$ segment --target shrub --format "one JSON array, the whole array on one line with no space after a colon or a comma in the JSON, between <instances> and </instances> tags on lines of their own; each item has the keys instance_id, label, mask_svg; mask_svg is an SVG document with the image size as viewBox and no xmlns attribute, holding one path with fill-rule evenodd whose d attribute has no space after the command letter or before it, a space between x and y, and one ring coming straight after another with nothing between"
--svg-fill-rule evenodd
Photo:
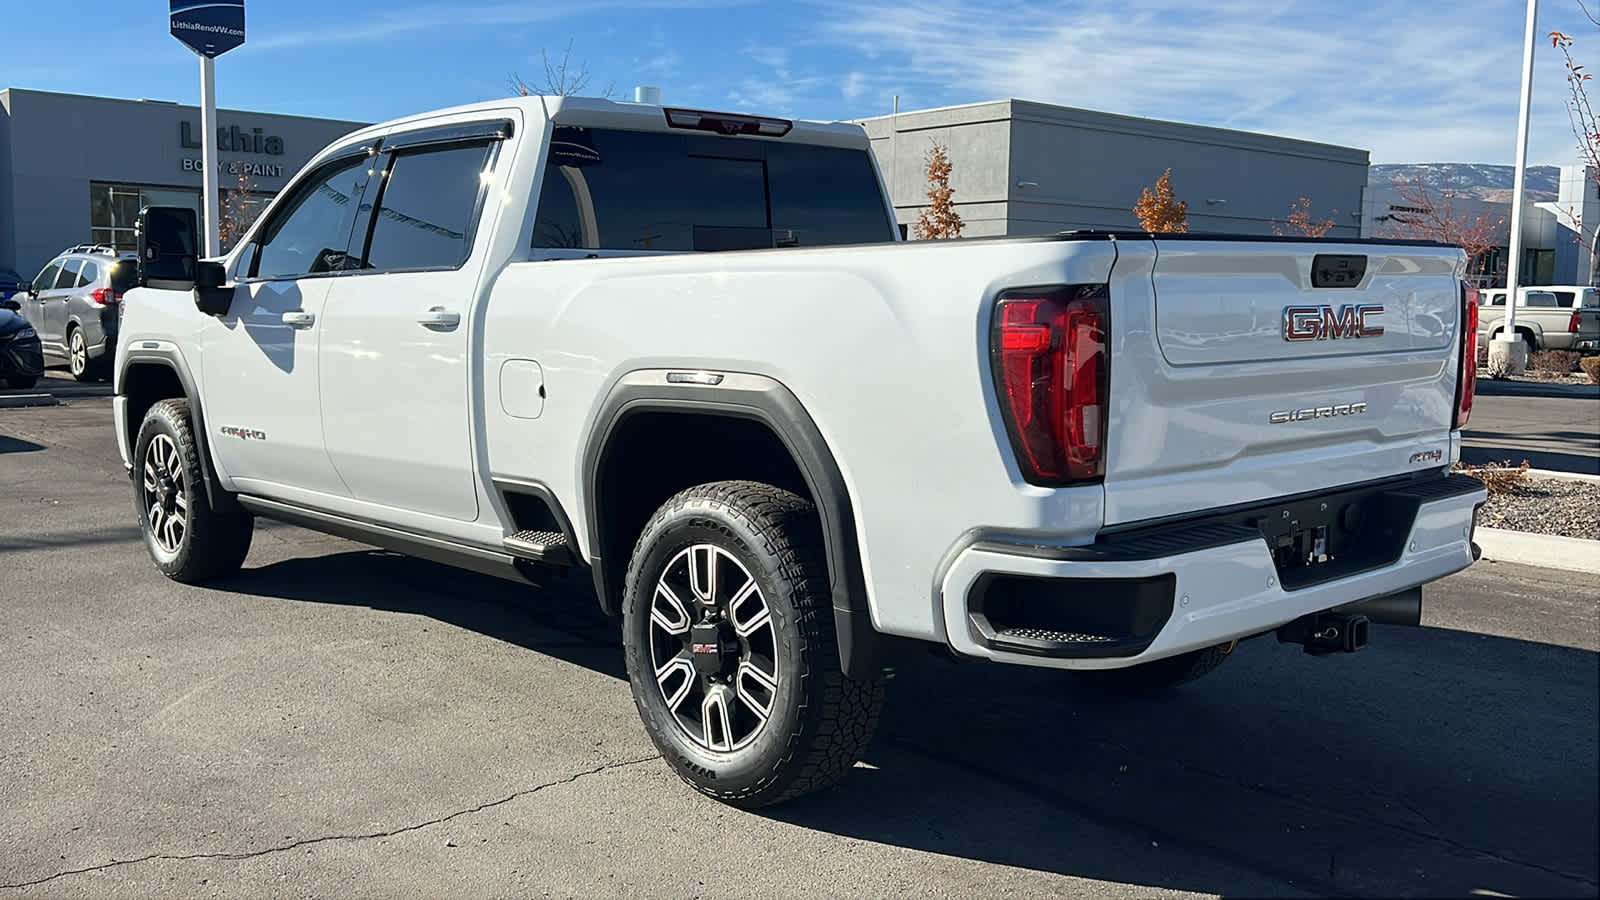
<instances>
[{"instance_id":1,"label":"shrub","mask_svg":"<svg viewBox=\"0 0 1600 900\"><path fill-rule=\"evenodd\" d=\"M1589 378L1591 383L1596 384L1600 384L1600 356L1590 356L1580 360L1579 365L1582 370Z\"/></svg>"},{"instance_id":2,"label":"shrub","mask_svg":"<svg viewBox=\"0 0 1600 900\"><path fill-rule=\"evenodd\" d=\"M1541 350L1529 355L1529 369L1560 374L1565 374L1577 371L1581 354L1572 351L1556 350Z\"/></svg>"},{"instance_id":3,"label":"shrub","mask_svg":"<svg viewBox=\"0 0 1600 900\"><path fill-rule=\"evenodd\" d=\"M1453 466L1454 470L1471 476L1483 481L1490 494L1501 494L1511 491L1523 481L1530 466L1528 461L1524 460L1519 468L1510 468L1509 460L1501 463L1469 464L1458 462Z\"/></svg>"}]
</instances>

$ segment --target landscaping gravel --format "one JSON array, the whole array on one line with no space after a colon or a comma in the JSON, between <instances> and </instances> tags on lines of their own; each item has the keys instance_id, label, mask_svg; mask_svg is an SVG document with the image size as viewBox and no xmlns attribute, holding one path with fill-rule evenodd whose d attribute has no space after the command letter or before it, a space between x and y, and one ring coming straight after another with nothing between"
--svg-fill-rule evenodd
<instances>
[{"instance_id":1,"label":"landscaping gravel","mask_svg":"<svg viewBox=\"0 0 1600 900\"><path fill-rule=\"evenodd\" d=\"M1600 484L1578 481L1528 478L1501 494L1491 494L1487 504L1480 510L1478 524L1483 527L1513 530L1594 540L1600 540Z\"/></svg>"}]
</instances>

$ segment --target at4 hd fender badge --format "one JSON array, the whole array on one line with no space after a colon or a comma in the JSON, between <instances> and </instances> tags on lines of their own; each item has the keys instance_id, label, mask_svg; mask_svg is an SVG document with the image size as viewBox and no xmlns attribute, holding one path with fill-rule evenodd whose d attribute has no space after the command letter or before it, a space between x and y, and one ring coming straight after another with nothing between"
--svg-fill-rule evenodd
<instances>
[{"instance_id":1,"label":"at4 hd fender badge","mask_svg":"<svg viewBox=\"0 0 1600 900\"><path fill-rule=\"evenodd\" d=\"M245 440L267 441L267 436L264 432L256 430L240 428L232 426L223 426L218 430L225 436L233 437Z\"/></svg>"}]
</instances>

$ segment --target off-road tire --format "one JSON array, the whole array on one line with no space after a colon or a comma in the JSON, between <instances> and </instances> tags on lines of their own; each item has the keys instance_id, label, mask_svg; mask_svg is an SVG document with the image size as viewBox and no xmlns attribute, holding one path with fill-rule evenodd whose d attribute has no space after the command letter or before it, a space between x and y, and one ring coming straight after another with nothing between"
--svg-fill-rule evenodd
<instances>
[{"instance_id":1,"label":"off-road tire","mask_svg":"<svg viewBox=\"0 0 1600 900\"><path fill-rule=\"evenodd\" d=\"M623 625L627 669L636 705L650 738L676 773L699 792L733 806L753 808L771 805L831 786L856 764L876 729L884 694L884 680L857 681L841 673L819 518L813 503L790 492L758 482L726 481L700 485L678 493L661 506L643 529L630 559L624 586ZM771 714L743 747L731 751L711 749L691 735L672 710L657 678L651 642L663 636L652 628L652 605L669 566L685 552L709 544L729 554L758 586L771 617L777 687L772 693Z\"/></svg>"},{"instance_id":2,"label":"off-road tire","mask_svg":"<svg viewBox=\"0 0 1600 900\"><path fill-rule=\"evenodd\" d=\"M27 390L35 387L39 380L38 376L9 376L4 379L7 387L11 389L22 390Z\"/></svg>"},{"instance_id":3,"label":"off-road tire","mask_svg":"<svg viewBox=\"0 0 1600 900\"><path fill-rule=\"evenodd\" d=\"M242 508L214 509L206 489L201 457L193 433L187 401L178 398L159 401L147 411L135 440L133 482L135 507L146 547L156 568L173 580L189 584L201 584L237 572L248 554L254 530L254 517ZM182 497L182 510L164 515L177 515L181 522L181 534L172 547L164 546L173 532L158 536L154 522L155 515L146 486L156 471L175 470L180 477L169 479ZM163 467L161 457L169 457L175 449L177 462ZM152 444L159 444L160 448L153 457Z\"/></svg>"},{"instance_id":4,"label":"off-road tire","mask_svg":"<svg viewBox=\"0 0 1600 900\"><path fill-rule=\"evenodd\" d=\"M1229 643L1205 648L1127 668L1102 670L1077 670L1072 673L1078 686L1092 692L1123 696L1153 695L1198 679L1216 670L1231 656L1235 644Z\"/></svg>"}]
</instances>

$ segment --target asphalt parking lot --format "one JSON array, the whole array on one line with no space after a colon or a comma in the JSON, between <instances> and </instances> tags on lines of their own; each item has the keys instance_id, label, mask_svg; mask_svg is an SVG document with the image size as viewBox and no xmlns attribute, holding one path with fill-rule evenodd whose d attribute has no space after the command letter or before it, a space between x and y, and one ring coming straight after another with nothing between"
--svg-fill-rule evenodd
<instances>
[{"instance_id":1,"label":"asphalt parking lot","mask_svg":"<svg viewBox=\"0 0 1600 900\"><path fill-rule=\"evenodd\" d=\"M1093 896L1594 896L1600 889L1600 750L1597 746L1600 580L1486 562L1426 590L1425 628L1377 627L1373 646L1357 655L1315 659L1268 641L1247 642L1218 674L1157 701L1119 704L1076 694L1059 674L930 659L895 679L877 742L840 789L764 813L745 813L702 800L668 773L635 718L616 638L577 580L541 592L282 526L262 525L244 573L211 590L165 582L147 562L109 428L109 399L87 396L52 407L0 411L0 896Z\"/></svg>"}]
</instances>

